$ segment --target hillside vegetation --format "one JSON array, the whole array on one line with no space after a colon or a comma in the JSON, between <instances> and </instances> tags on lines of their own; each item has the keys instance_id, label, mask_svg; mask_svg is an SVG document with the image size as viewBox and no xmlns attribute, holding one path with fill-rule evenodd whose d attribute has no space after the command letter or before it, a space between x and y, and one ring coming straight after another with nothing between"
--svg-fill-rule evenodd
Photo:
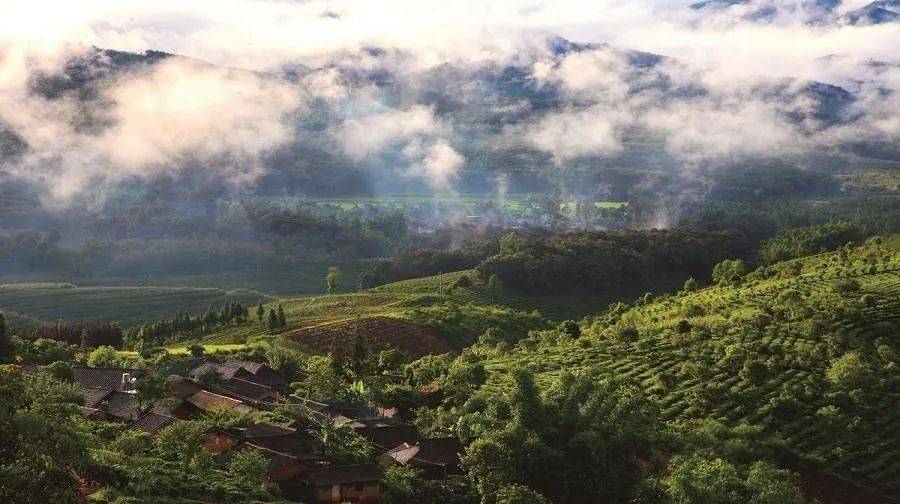
<instances>
[{"instance_id":1,"label":"hillside vegetation","mask_svg":"<svg viewBox=\"0 0 900 504\"><path fill-rule=\"evenodd\" d=\"M513 348L481 346L490 376L482 391L498 394L512 386L511 370L526 369L535 373L537 382L546 388L564 374L589 370L592 375L635 383L656 404L659 419L671 428L698 420L716 420L734 428L761 428L767 439L782 439L790 455L789 464L804 474L829 474L873 489L891 499L900 499L900 374L897 369L900 346L900 242L896 236L890 240L872 239L860 247L845 246L838 251L775 264L745 275L717 278L722 284L700 290L681 293L634 306L616 304L603 314L583 320L579 337L559 330L533 332Z\"/></svg>"},{"instance_id":2,"label":"hillside vegetation","mask_svg":"<svg viewBox=\"0 0 900 504\"><path fill-rule=\"evenodd\" d=\"M5 284L0 287L0 312L14 312L25 319L13 318L11 322L13 326L22 329L31 329L38 325L54 323L59 320L73 322L80 321L113 322L126 327L142 322L153 321L170 316L177 311L201 312L213 305L220 305L231 299L243 303L255 303L267 297L259 292L243 289L229 290L213 288L167 287L78 287L71 284L42 284Z\"/></svg>"}]
</instances>

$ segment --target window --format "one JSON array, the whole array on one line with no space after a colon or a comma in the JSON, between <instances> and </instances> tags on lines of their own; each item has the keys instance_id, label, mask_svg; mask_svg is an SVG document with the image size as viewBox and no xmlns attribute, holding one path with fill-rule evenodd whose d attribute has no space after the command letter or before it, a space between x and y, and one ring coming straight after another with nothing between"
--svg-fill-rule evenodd
<instances>
[{"instance_id":1,"label":"window","mask_svg":"<svg viewBox=\"0 0 900 504\"><path fill-rule=\"evenodd\" d=\"M360 482L356 482L358 483L355 483L354 488L355 491L360 492L364 490L364 483Z\"/></svg>"}]
</instances>

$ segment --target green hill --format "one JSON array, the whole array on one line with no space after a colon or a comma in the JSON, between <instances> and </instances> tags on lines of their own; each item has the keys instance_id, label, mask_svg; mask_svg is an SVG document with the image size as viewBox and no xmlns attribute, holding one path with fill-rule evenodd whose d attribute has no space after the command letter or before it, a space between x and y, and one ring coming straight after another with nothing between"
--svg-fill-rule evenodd
<instances>
[{"instance_id":1,"label":"green hill","mask_svg":"<svg viewBox=\"0 0 900 504\"><path fill-rule=\"evenodd\" d=\"M799 457L802 472L826 473L878 491L892 499L900 498L900 372L900 239L873 239L862 246L776 264L753 272L734 285L721 285L661 298L642 306L621 305L582 322L582 335L576 340L557 331L542 331L522 340L513 348L484 348L490 377L484 390L499 392L510 386L510 369L524 367L536 373L538 383L545 384L563 371L586 370L635 382L658 404L660 418L670 426L694 419L717 419L732 427L744 424L763 426L767 435L783 438L790 450Z\"/></svg>"}]
</instances>

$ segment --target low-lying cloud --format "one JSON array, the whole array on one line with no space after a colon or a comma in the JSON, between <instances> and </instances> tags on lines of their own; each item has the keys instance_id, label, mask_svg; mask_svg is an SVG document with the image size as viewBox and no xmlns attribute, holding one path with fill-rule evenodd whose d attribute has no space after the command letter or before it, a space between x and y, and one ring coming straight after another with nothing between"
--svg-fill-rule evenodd
<instances>
[{"instance_id":1,"label":"low-lying cloud","mask_svg":"<svg viewBox=\"0 0 900 504\"><path fill-rule=\"evenodd\" d=\"M33 71L27 54L6 53L1 61L0 120L29 146L24 158L9 169L18 177L43 181L52 198L65 202L89 187L135 179L148 179L167 174L176 175L182 170L199 165L236 185L250 182L261 173L260 156L293 138L290 117L302 104L300 92L292 86L247 72L222 68L182 58L170 58L110 81L98 81L97 97L87 101L70 96L49 99L33 89Z\"/></svg>"},{"instance_id":2,"label":"low-lying cloud","mask_svg":"<svg viewBox=\"0 0 900 504\"><path fill-rule=\"evenodd\" d=\"M476 142L490 150L522 145L548 154L554 168L579 158L621 156L635 136L659 141L666 154L684 163L752 156L793 155L869 140L893 142L900 139L900 65L900 23L851 24L844 15L868 4L863 0L847 0L828 12L807 1L753 0L728 7L691 9L685 3L666 0L535 1L459 2L339 0L240 0L225 3L208 0L90 0L74 3L13 0L0 22L0 125L17 134L30 147L21 158L0 163L7 174L41 182L52 201L67 202L93 187L202 169L238 187L250 186L266 170L264 158L281 147L306 142L364 169L387 161L405 163L396 170L425 180L434 191L452 191L467 161L466 147ZM56 74L73 57L94 54L89 46L140 52L153 48L194 58L168 58L95 80L89 98L68 92L49 98L33 90L35 74ZM840 120L829 122L818 113L821 97L807 88L813 81L841 86L852 94L848 100L832 89ZM559 52L546 44L549 33L595 45ZM512 65L524 75L481 80ZM303 125L317 120L326 123L313 133ZM662 54L663 60L630 50ZM546 104L533 97L546 93Z\"/></svg>"}]
</instances>

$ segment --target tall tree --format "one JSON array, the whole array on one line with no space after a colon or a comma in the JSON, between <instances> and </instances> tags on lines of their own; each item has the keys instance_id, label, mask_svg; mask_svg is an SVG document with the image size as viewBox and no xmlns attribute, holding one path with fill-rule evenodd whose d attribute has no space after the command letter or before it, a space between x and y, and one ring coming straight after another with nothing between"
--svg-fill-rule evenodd
<instances>
[{"instance_id":1,"label":"tall tree","mask_svg":"<svg viewBox=\"0 0 900 504\"><path fill-rule=\"evenodd\" d=\"M284 310L282 305L280 303L278 306L278 312L277 310L279 328L284 328L286 325L286 318Z\"/></svg>"},{"instance_id":2,"label":"tall tree","mask_svg":"<svg viewBox=\"0 0 900 504\"><path fill-rule=\"evenodd\" d=\"M4 315L0 312L0 362L6 361L12 357L13 353L13 347Z\"/></svg>"},{"instance_id":3,"label":"tall tree","mask_svg":"<svg viewBox=\"0 0 900 504\"><path fill-rule=\"evenodd\" d=\"M336 266L333 266L328 268L325 279L326 283L326 289L328 293L333 293L340 289L341 284L342 280L342 272L340 268Z\"/></svg>"},{"instance_id":4,"label":"tall tree","mask_svg":"<svg viewBox=\"0 0 900 504\"><path fill-rule=\"evenodd\" d=\"M272 333L276 332L279 327L279 319L277 314L275 310L270 308L268 314L267 323L266 321L266 326L269 332Z\"/></svg>"},{"instance_id":5,"label":"tall tree","mask_svg":"<svg viewBox=\"0 0 900 504\"><path fill-rule=\"evenodd\" d=\"M263 322L263 319L265 315L265 309L264 309L262 301L260 301L257 307L256 312L257 317L259 322Z\"/></svg>"}]
</instances>

